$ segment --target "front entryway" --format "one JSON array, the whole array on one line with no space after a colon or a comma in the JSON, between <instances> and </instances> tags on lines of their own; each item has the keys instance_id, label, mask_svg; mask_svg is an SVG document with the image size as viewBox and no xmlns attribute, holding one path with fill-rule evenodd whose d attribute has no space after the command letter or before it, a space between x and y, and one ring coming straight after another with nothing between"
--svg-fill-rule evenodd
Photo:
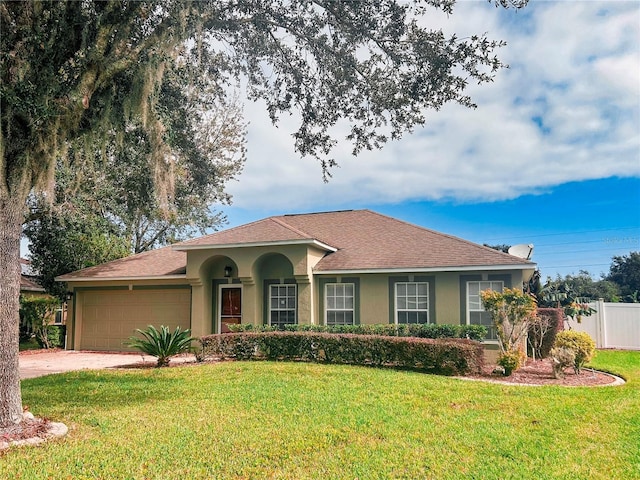
<instances>
[{"instance_id":1,"label":"front entryway","mask_svg":"<svg viewBox=\"0 0 640 480\"><path fill-rule=\"evenodd\" d=\"M242 288L238 286L232 286L220 285L220 304L218 310L220 312L218 324L219 328L219 332L224 333L230 332L228 325L233 324L241 324L242 316Z\"/></svg>"}]
</instances>

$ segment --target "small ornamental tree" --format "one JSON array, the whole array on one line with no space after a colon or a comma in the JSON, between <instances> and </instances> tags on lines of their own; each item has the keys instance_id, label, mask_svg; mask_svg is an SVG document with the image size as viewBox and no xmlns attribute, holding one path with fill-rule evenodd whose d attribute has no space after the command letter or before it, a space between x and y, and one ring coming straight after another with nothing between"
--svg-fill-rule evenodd
<instances>
[{"instance_id":1,"label":"small ornamental tree","mask_svg":"<svg viewBox=\"0 0 640 480\"><path fill-rule=\"evenodd\" d=\"M498 363L504 367L507 376L521 365L518 360L522 357L522 346L528 330L529 324L536 311L536 302L534 297L517 289L505 288L503 292L492 291L488 290L481 293L484 308L490 313L496 330L501 352Z\"/></svg>"},{"instance_id":2,"label":"small ornamental tree","mask_svg":"<svg viewBox=\"0 0 640 480\"><path fill-rule=\"evenodd\" d=\"M51 343L48 336L48 326L56 311L60 304L58 299L53 297L20 297L20 313L21 329L26 332L31 332L42 347L48 349L52 347Z\"/></svg>"}]
</instances>

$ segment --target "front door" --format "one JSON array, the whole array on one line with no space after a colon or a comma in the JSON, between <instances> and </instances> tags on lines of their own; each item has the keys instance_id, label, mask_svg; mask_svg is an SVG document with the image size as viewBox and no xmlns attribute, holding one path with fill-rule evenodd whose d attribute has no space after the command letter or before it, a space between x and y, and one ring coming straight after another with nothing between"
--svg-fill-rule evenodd
<instances>
[{"instance_id":1,"label":"front door","mask_svg":"<svg viewBox=\"0 0 640 480\"><path fill-rule=\"evenodd\" d=\"M220 314L220 333L226 333L231 332L227 325L232 324L240 324L242 316L242 291L241 287L235 286L221 286L220 295L220 306L219 310Z\"/></svg>"}]
</instances>

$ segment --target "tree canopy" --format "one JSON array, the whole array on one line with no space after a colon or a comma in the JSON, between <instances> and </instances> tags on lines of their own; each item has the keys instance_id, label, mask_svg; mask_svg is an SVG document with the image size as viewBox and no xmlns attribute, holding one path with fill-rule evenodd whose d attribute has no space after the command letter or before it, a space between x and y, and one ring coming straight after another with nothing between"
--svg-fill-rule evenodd
<instances>
[{"instance_id":1,"label":"tree canopy","mask_svg":"<svg viewBox=\"0 0 640 480\"><path fill-rule=\"evenodd\" d=\"M8 281L0 283L0 427L22 419L18 370L19 244L27 197L33 188L51 189L57 160L65 150L83 145L84 158L92 161L97 144L102 147L115 137L122 146L128 124L139 125L148 141L156 195L161 199L171 196L176 162L171 149L170 125L157 96L172 65L186 64L191 82L210 81L210 95L224 99L229 87L243 82L248 100L263 99L274 122L283 114L297 112L300 123L294 135L295 148L303 156L318 157L325 172L335 163L329 155L336 143L333 128L343 121L350 127L346 140L352 143L354 153L379 146L425 122L425 110L440 108L449 101L473 108L473 100L464 92L468 82L487 83L503 65L494 52L504 43L481 34L460 38L423 26L422 20L433 7L452 14L454 0L397 1L275 0L266 3L249 0L222 1L101 1L62 2L52 1L0 2L1 113L0 126L0 275ZM496 0L495 4L521 6L525 1Z\"/></svg>"},{"instance_id":2,"label":"tree canopy","mask_svg":"<svg viewBox=\"0 0 640 480\"><path fill-rule=\"evenodd\" d=\"M640 251L629 252L629 255L615 256L612 258L612 262L609 273L606 277L607 280L616 284L619 288L624 301L636 303L640 301Z\"/></svg>"}]
</instances>

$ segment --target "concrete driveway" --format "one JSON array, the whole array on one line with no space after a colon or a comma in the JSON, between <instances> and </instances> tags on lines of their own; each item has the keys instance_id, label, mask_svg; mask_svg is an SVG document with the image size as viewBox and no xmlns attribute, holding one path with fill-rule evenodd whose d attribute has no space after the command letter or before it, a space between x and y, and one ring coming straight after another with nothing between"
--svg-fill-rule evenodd
<instances>
[{"instance_id":1,"label":"concrete driveway","mask_svg":"<svg viewBox=\"0 0 640 480\"><path fill-rule=\"evenodd\" d=\"M114 368L155 362L155 357L138 353L118 353L75 351L58 350L50 352L44 351L32 352L22 352L19 357L20 379L32 378L52 374L76 370ZM189 362L194 360L193 355L172 358L171 363Z\"/></svg>"}]
</instances>

